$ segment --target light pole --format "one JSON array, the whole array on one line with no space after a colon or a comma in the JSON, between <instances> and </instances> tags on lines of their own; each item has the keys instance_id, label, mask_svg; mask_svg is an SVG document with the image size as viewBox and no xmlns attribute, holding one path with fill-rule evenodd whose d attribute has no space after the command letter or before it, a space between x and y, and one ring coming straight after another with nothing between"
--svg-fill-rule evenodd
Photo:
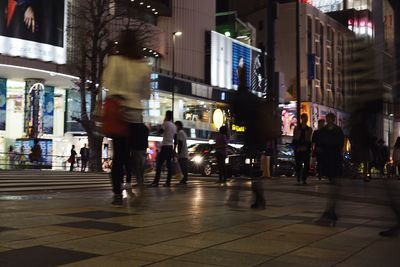
<instances>
[{"instance_id":1,"label":"light pole","mask_svg":"<svg viewBox=\"0 0 400 267\"><path fill-rule=\"evenodd\" d=\"M301 110L301 80L300 82L301 77L300 66L301 66L300 59L300 0L296 0L296 85L297 115L297 124L298 126L300 122Z\"/></svg>"},{"instance_id":2,"label":"light pole","mask_svg":"<svg viewBox=\"0 0 400 267\"><path fill-rule=\"evenodd\" d=\"M388 129L388 148L390 152L391 150L391 140L392 136L391 133L392 129L391 128L394 116L395 115L391 113L390 115L389 113Z\"/></svg>"},{"instance_id":3,"label":"light pole","mask_svg":"<svg viewBox=\"0 0 400 267\"><path fill-rule=\"evenodd\" d=\"M172 39L173 43L172 48L172 106L173 122L174 120L174 111L175 93L175 43L176 37L182 36L182 32L181 31L177 31L172 33Z\"/></svg>"}]
</instances>

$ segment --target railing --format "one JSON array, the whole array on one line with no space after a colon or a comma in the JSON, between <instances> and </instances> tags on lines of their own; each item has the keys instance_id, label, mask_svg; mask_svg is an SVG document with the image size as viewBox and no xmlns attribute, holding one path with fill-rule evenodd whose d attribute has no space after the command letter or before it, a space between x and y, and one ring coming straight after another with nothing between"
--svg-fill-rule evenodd
<instances>
[{"instance_id":1,"label":"railing","mask_svg":"<svg viewBox=\"0 0 400 267\"><path fill-rule=\"evenodd\" d=\"M30 154L12 153L0 153L0 170L11 170L34 169L47 169L63 171L69 171L71 164L68 162L69 156L55 155L43 155L41 160L37 161L31 161L29 155ZM108 172L111 170L112 159L108 158L102 158L103 171ZM82 165L81 157L75 157L74 171L81 171Z\"/></svg>"}]
</instances>

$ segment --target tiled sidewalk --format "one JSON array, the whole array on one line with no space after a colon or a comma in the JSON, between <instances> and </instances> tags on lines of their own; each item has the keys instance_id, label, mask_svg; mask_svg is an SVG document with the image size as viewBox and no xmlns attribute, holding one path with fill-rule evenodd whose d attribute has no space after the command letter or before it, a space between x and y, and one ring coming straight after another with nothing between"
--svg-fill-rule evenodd
<instances>
[{"instance_id":1,"label":"tiled sidewalk","mask_svg":"<svg viewBox=\"0 0 400 267\"><path fill-rule=\"evenodd\" d=\"M109 205L111 193L107 191L97 191L24 195L0 195L0 266L143 266L292 266L364 266L400 266L400 238L380 238L377 233L392 224L392 215L389 209L377 204L386 202L381 180L365 185L358 181L349 181L342 191L344 201L340 201L339 222L335 227L323 227L315 225L314 221L319 217L325 206L328 187L326 183L315 181L305 187L296 187L290 179L268 180L265 185L268 202L265 210L248 210L252 196L247 182L242 188L239 202L226 201L235 193L236 187L215 185L162 188L147 188L127 196L124 208L114 208Z\"/></svg>"}]
</instances>

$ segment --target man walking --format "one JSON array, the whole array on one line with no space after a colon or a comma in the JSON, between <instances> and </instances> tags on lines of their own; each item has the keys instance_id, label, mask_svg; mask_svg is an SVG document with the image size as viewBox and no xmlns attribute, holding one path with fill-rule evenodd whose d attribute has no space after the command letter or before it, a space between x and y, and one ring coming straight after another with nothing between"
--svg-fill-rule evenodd
<instances>
[{"instance_id":1,"label":"man walking","mask_svg":"<svg viewBox=\"0 0 400 267\"><path fill-rule=\"evenodd\" d=\"M172 122L173 118L173 114L172 111L166 111L164 122L161 128L160 132L163 136L163 139L161 143L161 148L157 158L156 167L156 174L154 179L150 187L157 187L159 184L161 173L162 166L165 161L166 163L168 172L166 182L164 185L165 187L169 187L171 182L172 174L172 163L173 153L174 139L176 132L176 125Z\"/></svg>"},{"instance_id":2,"label":"man walking","mask_svg":"<svg viewBox=\"0 0 400 267\"><path fill-rule=\"evenodd\" d=\"M329 190L327 206L325 211L317 222L317 224L324 225L335 225L338 218L336 214L336 207L340 190L340 183L336 179L342 174L343 164L344 133L340 127L335 124L335 116L332 112L326 115L327 125L320 131L320 140L324 164L323 173L324 176L328 177L332 185Z\"/></svg>"},{"instance_id":3,"label":"man walking","mask_svg":"<svg viewBox=\"0 0 400 267\"><path fill-rule=\"evenodd\" d=\"M87 164L89 160L89 149L87 148L87 144L84 144L84 148L83 146L80 150L81 162L81 172L85 172L86 170Z\"/></svg>"},{"instance_id":4,"label":"man walking","mask_svg":"<svg viewBox=\"0 0 400 267\"><path fill-rule=\"evenodd\" d=\"M300 125L296 126L294 133L293 140L292 144L294 145L296 166L296 174L298 183L302 182L305 186L307 184L307 180L309 173L310 163L311 143L312 129L307 125L308 119L308 115L304 113L301 116L301 120Z\"/></svg>"},{"instance_id":5,"label":"man walking","mask_svg":"<svg viewBox=\"0 0 400 267\"><path fill-rule=\"evenodd\" d=\"M175 124L177 128L177 137L176 139L177 141L175 145L175 151L177 147L177 155L179 163L183 176L183 177L180 182L181 185L187 184L188 178L188 153L187 140L187 136L184 130L183 129L183 125L181 121L176 121Z\"/></svg>"}]
</instances>

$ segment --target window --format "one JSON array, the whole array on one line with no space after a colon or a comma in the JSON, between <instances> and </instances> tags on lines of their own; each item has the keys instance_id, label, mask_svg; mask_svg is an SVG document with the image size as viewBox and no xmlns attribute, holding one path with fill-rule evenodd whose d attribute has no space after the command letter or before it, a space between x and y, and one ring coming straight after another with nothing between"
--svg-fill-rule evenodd
<instances>
[{"instance_id":1,"label":"window","mask_svg":"<svg viewBox=\"0 0 400 267\"><path fill-rule=\"evenodd\" d=\"M312 52L312 24L313 22L311 17L308 17L307 20L307 45L308 53L311 54Z\"/></svg>"}]
</instances>

